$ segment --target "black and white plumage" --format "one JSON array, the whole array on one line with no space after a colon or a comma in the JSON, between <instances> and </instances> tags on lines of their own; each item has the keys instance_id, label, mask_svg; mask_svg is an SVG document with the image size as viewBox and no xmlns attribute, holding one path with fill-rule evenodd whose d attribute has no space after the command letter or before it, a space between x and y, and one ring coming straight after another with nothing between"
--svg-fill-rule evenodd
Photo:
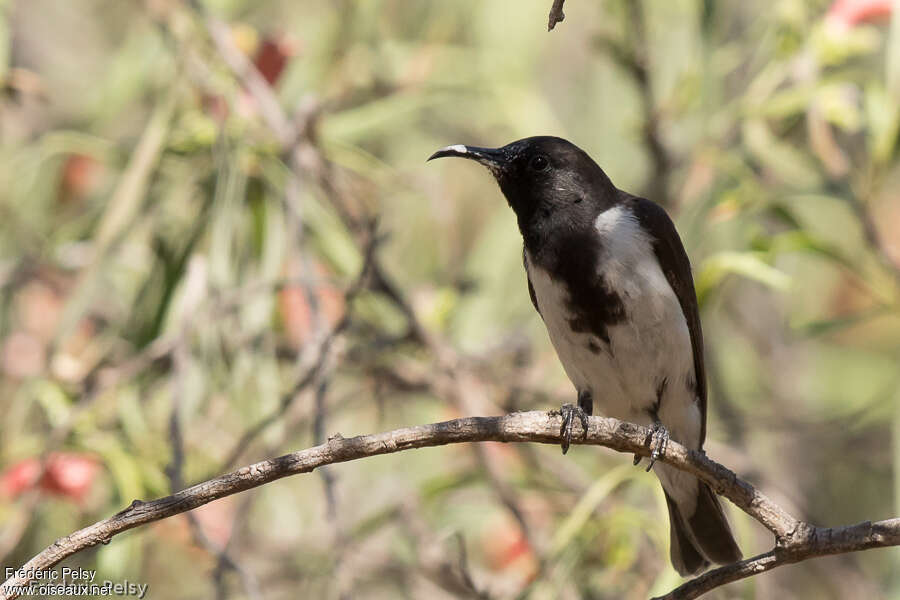
<instances>
[{"instance_id":1,"label":"black and white plumage","mask_svg":"<svg viewBox=\"0 0 900 600\"><path fill-rule=\"evenodd\" d=\"M701 450L705 438L707 398L701 327L689 260L672 221L659 205L617 189L602 170L582 149L559 137L531 137L494 149L457 145L438 150L431 158L455 156L477 160L491 171L515 213L524 243L524 262L531 299L544 322L561 363L577 391L577 406L566 405L564 426L569 434L574 410L579 418L592 412L594 400L605 415L653 427L663 433L658 443L663 443L666 434L691 449ZM696 573L712 562L730 563L742 558L717 498L707 486L690 475L663 464L651 464L664 489L670 516L672 563L681 574Z\"/></svg>"}]
</instances>

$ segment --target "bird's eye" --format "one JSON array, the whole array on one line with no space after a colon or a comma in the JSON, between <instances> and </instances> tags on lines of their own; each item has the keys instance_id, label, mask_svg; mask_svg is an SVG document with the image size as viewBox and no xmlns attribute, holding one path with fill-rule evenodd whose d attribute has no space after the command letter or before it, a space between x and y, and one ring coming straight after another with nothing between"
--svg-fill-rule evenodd
<instances>
[{"instance_id":1,"label":"bird's eye","mask_svg":"<svg viewBox=\"0 0 900 600\"><path fill-rule=\"evenodd\" d=\"M549 161L547 157L543 155L538 155L533 157L530 161L529 165L532 170L537 171L544 171L548 169L550 165Z\"/></svg>"}]
</instances>

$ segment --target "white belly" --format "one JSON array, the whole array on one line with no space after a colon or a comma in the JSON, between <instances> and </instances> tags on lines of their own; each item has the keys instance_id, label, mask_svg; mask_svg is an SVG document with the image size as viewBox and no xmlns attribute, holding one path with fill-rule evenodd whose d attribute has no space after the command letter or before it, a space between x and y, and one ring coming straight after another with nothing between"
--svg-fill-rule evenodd
<instances>
[{"instance_id":1,"label":"white belly","mask_svg":"<svg viewBox=\"0 0 900 600\"><path fill-rule=\"evenodd\" d=\"M701 417L695 396L695 372L689 330L677 297L660 269L649 240L632 216L619 207L615 207L598 216L595 226L605 245L595 273L585 273L585 277L604 277L609 288L619 294L625 309L625 317L620 323L608 325L609 344L591 332L574 332L568 323L573 316L568 309L569 293L564 283L553 279L545 270L534 265L526 253L526 267L552 343L568 376L578 390L589 390L601 414L642 424L653 422L652 411L660 398L658 416L675 439L691 447L699 447Z\"/></svg>"}]
</instances>

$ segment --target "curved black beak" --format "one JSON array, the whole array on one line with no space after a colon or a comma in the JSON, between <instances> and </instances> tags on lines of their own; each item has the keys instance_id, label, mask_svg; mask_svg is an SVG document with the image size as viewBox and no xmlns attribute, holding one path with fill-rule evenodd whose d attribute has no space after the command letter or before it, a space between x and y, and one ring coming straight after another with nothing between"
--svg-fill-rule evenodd
<instances>
[{"instance_id":1,"label":"curved black beak","mask_svg":"<svg viewBox=\"0 0 900 600\"><path fill-rule=\"evenodd\" d=\"M427 160L445 157L459 157L477 161L482 164L495 173L500 170L507 164L508 160L507 153L501 148L486 148L457 144L440 149L431 155Z\"/></svg>"}]
</instances>

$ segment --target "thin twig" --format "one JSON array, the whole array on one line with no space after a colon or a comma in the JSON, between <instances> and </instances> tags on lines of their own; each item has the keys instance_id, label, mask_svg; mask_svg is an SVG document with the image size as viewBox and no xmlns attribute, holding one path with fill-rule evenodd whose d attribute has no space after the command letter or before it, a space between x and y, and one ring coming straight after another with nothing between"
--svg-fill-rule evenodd
<instances>
[{"instance_id":1,"label":"thin twig","mask_svg":"<svg viewBox=\"0 0 900 600\"><path fill-rule=\"evenodd\" d=\"M245 520L255 496L247 495L237 510L232 520L231 533L229 537L218 553L218 559L213 571L212 576L215 586L217 599L221 600L227 596L227 587L224 580L225 573L229 570L235 571L242 580L242 584L249 598L262 598L262 593L257 580L249 570L240 567L231 559L231 548L238 534L239 529Z\"/></svg>"},{"instance_id":2,"label":"thin twig","mask_svg":"<svg viewBox=\"0 0 900 600\"><path fill-rule=\"evenodd\" d=\"M325 441L325 423L327 416L326 402L328 390L328 380L321 380L316 387L313 424L313 439L315 444L321 444ZM331 469L326 466L318 470L324 485L324 492L326 503L326 515L328 519L335 527L335 542L339 542L341 537L337 524L337 501L335 489L335 477Z\"/></svg>"},{"instance_id":3,"label":"thin twig","mask_svg":"<svg viewBox=\"0 0 900 600\"><path fill-rule=\"evenodd\" d=\"M865 240L876 257L881 264L893 278L896 284L900 287L900 265L894 260L883 241L868 204L851 192L847 195L850 206L856 215L861 225Z\"/></svg>"},{"instance_id":4,"label":"thin twig","mask_svg":"<svg viewBox=\"0 0 900 600\"><path fill-rule=\"evenodd\" d=\"M457 557L451 557L447 542L450 540L438 538L422 517L414 501L408 501L399 508L399 524L407 533L415 551L418 570L429 580L457 598L471 598L479 600L490 600L491 596L476 585L468 569L464 538L457 532L454 536L457 548Z\"/></svg>"},{"instance_id":5,"label":"thin twig","mask_svg":"<svg viewBox=\"0 0 900 600\"><path fill-rule=\"evenodd\" d=\"M563 11L564 0L554 0L549 14L548 31L551 31L555 28L556 24L561 22L565 19L565 15Z\"/></svg>"}]
</instances>

